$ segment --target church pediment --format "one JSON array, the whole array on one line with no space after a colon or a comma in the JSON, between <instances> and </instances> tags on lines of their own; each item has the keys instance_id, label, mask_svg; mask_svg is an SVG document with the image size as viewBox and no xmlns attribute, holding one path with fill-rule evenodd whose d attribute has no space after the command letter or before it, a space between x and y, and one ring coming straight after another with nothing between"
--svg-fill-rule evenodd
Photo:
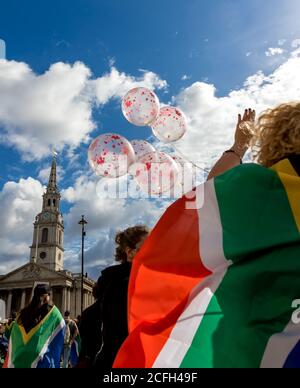
<instances>
[{"instance_id":1,"label":"church pediment","mask_svg":"<svg viewBox=\"0 0 300 388\"><path fill-rule=\"evenodd\" d=\"M54 271L34 263L29 263L15 270L0 278L0 285L1 289L5 284L12 284L27 280L34 281L47 281L56 280L59 278L65 278L63 279L70 278L62 272Z\"/></svg>"}]
</instances>

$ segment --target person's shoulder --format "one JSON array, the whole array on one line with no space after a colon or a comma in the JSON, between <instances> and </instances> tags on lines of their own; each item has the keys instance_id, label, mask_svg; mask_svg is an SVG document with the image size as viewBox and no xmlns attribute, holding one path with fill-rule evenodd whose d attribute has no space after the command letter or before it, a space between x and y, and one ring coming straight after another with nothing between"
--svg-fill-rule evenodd
<instances>
[{"instance_id":1,"label":"person's shoulder","mask_svg":"<svg viewBox=\"0 0 300 388\"><path fill-rule=\"evenodd\" d=\"M261 165L257 163L249 162L245 163L243 163L227 171L227 172L238 173L248 171L254 171L263 170L267 170L266 168ZM226 175L226 172L225 173Z\"/></svg>"},{"instance_id":2,"label":"person's shoulder","mask_svg":"<svg viewBox=\"0 0 300 388\"><path fill-rule=\"evenodd\" d=\"M83 311L81 317L82 320L89 316L91 309L92 311L93 303L92 305L88 307L84 310Z\"/></svg>"},{"instance_id":3,"label":"person's shoulder","mask_svg":"<svg viewBox=\"0 0 300 388\"><path fill-rule=\"evenodd\" d=\"M85 309L82 313L82 319L87 317L88 316L96 310L100 309L99 308L99 303L100 302L96 301L94 303Z\"/></svg>"},{"instance_id":4,"label":"person's shoulder","mask_svg":"<svg viewBox=\"0 0 300 388\"><path fill-rule=\"evenodd\" d=\"M119 274L122 274L127 267L128 267L128 263L120 263L122 264L117 264L106 268L101 272L102 274L102 276L107 277L115 276Z\"/></svg>"},{"instance_id":5,"label":"person's shoulder","mask_svg":"<svg viewBox=\"0 0 300 388\"><path fill-rule=\"evenodd\" d=\"M48 304L47 308L47 312L48 314L51 313L50 315L52 315L56 317L57 319L65 321L64 320L64 319L62 315L62 314L58 308L55 304Z\"/></svg>"},{"instance_id":6,"label":"person's shoulder","mask_svg":"<svg viewBox=\"0 0 300 388\"><path fill-rule=\"evenodd\" d=\"M70 319L70 325L73 326L77 326L77 323L74 321L76 320Z\"/></svg>"},{"instance_id":7,"label":"person's shoulder","mask_svg":"<svg viewBox=\"0 0 300 388\"><path fill-rule=\"evenodd\" d=\"M224 183L228 182L233 183L234 181L238 181L248 179L252 181L259 178L259 177L263 177L272 176L273 174L272 170L261 165L256 163L245 163L231 169L220 175L215 178L216 182Z\"/></svg>"}]
</instances>

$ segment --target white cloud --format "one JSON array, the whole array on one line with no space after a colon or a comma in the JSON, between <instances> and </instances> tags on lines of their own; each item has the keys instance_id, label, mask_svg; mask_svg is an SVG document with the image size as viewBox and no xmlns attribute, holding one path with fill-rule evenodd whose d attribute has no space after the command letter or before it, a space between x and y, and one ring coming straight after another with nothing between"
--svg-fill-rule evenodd
<instances>
[{"instance_id":1,"label":"white cloud","mask_svg":"<svg viewBox=\"0 0 300 388\"><path fill-rule=\"evenodd\" d=\"M284 50L281 48L268 48L268 49L265 53L266 56L269 57L277 55L279 55L283 54Z\"/></svg>"},{"instance_id":2,"label":"white cloud","mask_svg":"<svg viewBox=\"0 0 300 388\"><path fill-rule=\"evenodd\" d=\"M176 145L183 155L189 156L186 158L196 162L202 162L211 165L224 150L232 145L237 116L243 109L251 107L257 110L258 113L265 109L289 100L299 100L300 96L300 59L295 51L291 57L271 74L267 75L260 71L247 79L241 89L233 91L223 97L216 97L216 89L214 85L201 82L194 83L174 97L173 102L178 104L181 109L185 112L189 120L189 129L187 133Z\"/></svg>"},{"instance_id":3,"label":"white cloud","mask_svg":"<svg viewBox=\"0 0 300 388\"><path fill-rule=\"evenodd\" d=\"M80 252L81 232L78 222L83 214L88 221L86 243L86 268L95 278L100 268L114 263L114 238L116 231L137 224L145 224L152 227L159 218L168 204L168 201L157 202L144 199L134 201L125 199L106 199L97 197L97 180L86 175L82 175L76 180L75 184L62 192L62 199L72 206L64 215L65 225L65 268L75 272L80 270L80 263L79 256ZM42 209L42 197L45 187L38 181L30 177L26 179L21 179L17 182L7 182L0 193L0 206L2 210L0 217L0 224L6 226L1 229L0 240L0 274L6 273L28 262L33 232L33 224L35 217Z\"/></svg>"},{"instance_id":4,"label":"white cloud","mask_svg":"<svg viewBox=\"0 0 300 388\"><path fill-rule=\"evenodd\" d=\"M291 46L292 48L296 48L300 46L300 39L296 39L292 41Z\"/></svg>"},{"instance_id":5,"label":"white cloud","mask_svg":"<svg viewBox=\"0 0 300 388\"><path fill-rule=\"evenodd\" d=\"M252 52L247 52L246 55L248 57L252 55Z\"/></svg>"},{"instance_id":6,"label":"white cloud","mask_svg":"<svg viewBox=\"0 0 300 388\"><path fill-rule=\"evenodd\" d=\"M98 235L96 240L93 240L85 250L84 262L85 272L87 272L95 279L99 276L100 270L105 267L114 264L114 253L115 249L114 244L114 239L116 230L112 228L108 228L104 230L99 230ZM81 271L81 259L80 255L81 251L81 247L78 245L75 249L73 243L73 247L69 249L65 252L64 260L64 264L65 268L70 269L76 273ZM88 242L89 232L87 232L86 242Z\"/></svg>"},{"instance_id":7,"label":"white cloud","mask_svg":"<svg viewBox=\"0 0 300 388\"><path fill-rule=\"evenodd\" d=\"M137 78L129 76L124 73L120 73L116 68L112 67L111 72L89 83L94 88L94 92L91 94L95 94L96 100L99 105L107 103L111 98L122 98L128 91L134 87L139 86L144 86L153 89L155 88L160 89L165 88L167 85L166 81L161 80L158 75L150 71L142 70L142 76Z\"/></svg>"},{"instance_id":8,"label":"white cloud","mask_svg":"<svg viewBox=\"0 0 300 388\"><path fill-rule=\"evenodd\" d=\"M88 218L89 224L89 233L94 237L98 236L99 230L111 227L116 228L141 222L151 223L153 218L159 215L160 211L155 202L144 199L131 201L126 199L102 198L97 195L97 180L82 174L76 181L74 185L62 191L62 198L66 201L72 204L71 208L65 218L66 224L68 224L68 233L72 236L78 229L78 222L82 213ZM159 206L163 206L161 203Z\"/></svg>"},{"instance_id":9,"label":"white cloud","mask_svg":"<svg viewBox=\"0 0 300 388\"><path fill-rule=\"evenodd\" d=\"M0 237L0 273L5 273L14 268L25 263L29 260L29 246L32 242L33 224L36 215L41 211L42 205L42 196L44 189L40 182L30 177L26 179L20 179L19 182L6 182L0 194L0 206L1 210L0 217L0 224L2 225Z\"/></svg>"},{"instance_id":10,"label":"white cloud","mask_svg":"<svg viewBox=\"0 0 300 388\"><path fill-rule=\"evenodd\" d=\"M279 41L278 39L278 44L279 46L283 46L286 42L286 39L280 39Z\"/></svg>"},{"instance_id":11,"label":"white cloud","mask_svg":"<svg viewBox=\"0 0 300 388\"><path fill-rule=\"evenodd\" d=\"M41 169L39 169L38 178L42 183L47 185L48 183L51 167L52 166L46 166ZM63 181L62 180L65 174L64 170L58 165L57 168L57 182Z\"/></svg>"},{"instance_id":12,"label":"white cloud","mask_svg":"<svg viewBox=\"0 0 300 388\"><path fill-rule=\"evenodd\" d=\"M72 65L59 62L51 65L48 71L40 75L35 74L29 66L22 62L0 60L0 125L4 130L1 135L0 141L17 148L26 160L39 160L50 154L53 145L57 151L61 151L65 147L72 150L79 146L83 142L88 142L90 132L94 129L95 125L92 119L92 109L95 104L101 105L106 103L112 98L118 98L122 96L131 88L137 85L143 85L152 89L165 87L167 83L152 72L146 72L137 78L121 73L113 67L108 74L93 79L89 68L82 63L77 62Z\"/></svg>"},{"instance_id":13,"label":"white cloud","mask_svg":"<svg viewBox=\"0 0 300 388\"><path fill-rule=\"evenodd\" d=\"M0 124L5 130L1 140L15 147L28 159L40 159L49 154L51 145L55 145L55 148L60 152L65 145L76 147L83 141L87 141L89 132L94 128L91 118L91 105L88 98L84 93L85 88L90 75L89 69L83 64L78 62L72 66L64 63L57 63L51 66L48 71L41 75L37 75L24 63L12 61L0 61Z\"/></svg>"},{"instance_id":14,"label":"white cloud","mask_svg":"<svg viewBox=\"0 0 300 388\"><path fill-rule=\"evenodd\" d=\"M187 80L191 78L192 77L185 74L181 77L181 80Z\"/></svg>"},{"instance_id":15,"label":"white cloud","mask_svg":"<svg viewBox=\"0 0 300 388\"><path fill-rule=\"evenodd\" d=\"M71 204L71 208L65 216L66 233L65 240L67 244L71 242L74 247L74 236L78 235L78 242L80 232L78 222L83 213L88 222L87 229L87 237L90 245L86 254L88 268L103 266L108 263L113 264L114 238L116 231L137 224L145 224L152 227L162 214L162 213L169 203L168 201L150 201L146 199L132 200L125 199L101 198L97 195L97 188L98 180L86 175L79 176L74 185L62 191L62 198ZM66 264L73 270L79 270L78 250L75 255L69 255Z\"/></svg>"},{"instance_id":16,"label":"white cloud","mask_svg":"<svg viewBox=\"0 0 300 388\"><path fill-rule=\"evenodd\" d=\"M70 42L69 42L65 40L60 40L56 42L56 46L58 47L62 46L63 47L69 48L71 46Z\"/></svg>"}]
</instances>

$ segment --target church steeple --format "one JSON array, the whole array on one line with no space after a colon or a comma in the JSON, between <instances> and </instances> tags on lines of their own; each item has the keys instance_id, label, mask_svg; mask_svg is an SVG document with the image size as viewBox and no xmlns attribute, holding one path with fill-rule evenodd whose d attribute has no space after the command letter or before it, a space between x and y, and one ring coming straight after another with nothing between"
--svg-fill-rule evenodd
<instances>
[{"instance_id":1,"label":"church steeple","mask_svg":"<svg viewBox=\"0 0 300 388\"><path fill-rule=\"evenodd\" d=\"M57 183L56 162L56 156L55 153L53 157L52 164L49 179L47 188L47 192L50 193L58 193Z\"/></svg>"},{"instance_id":2,"label":"church steeple","mask_svg":"<svg viewBox=\"0 0 300 388\"><path fill-rule=\"evenodd\" d=\"M34 227L33 240L30 253L30 260L37 263L57 271L63 269L63 241L64 227L62 215L60 212L60 200L61 198L59 190L57 186L57 176L56 155L54 154L52 161L51 169L48 183L46 191L43 195L43 201L42 212L38 214L34 223Z\"/></svg>"},{"instance_id":3,"label":"church steeple","mask_svg":"<svg viewBox=\"0 0 300 388\"><path fill-rule=\"evenodd\" d=\"M47 210L48 211L50 210L55 212L59 212L60 210L60 198L61 198L57 185L57 172L56 159L56 155L54 154L51 167L48 184L47 187L45 194L43 196L43 211Z\"/></svg>"}]
</instances>

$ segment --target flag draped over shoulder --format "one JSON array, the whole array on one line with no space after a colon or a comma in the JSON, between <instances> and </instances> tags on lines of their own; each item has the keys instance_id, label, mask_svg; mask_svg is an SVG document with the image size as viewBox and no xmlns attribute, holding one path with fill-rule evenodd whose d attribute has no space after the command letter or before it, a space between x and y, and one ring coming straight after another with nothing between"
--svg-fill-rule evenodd
<instances>
[{"instance_id":1,"label":"flag draped over shoulder","mask_svg":"<svg viewBox=\"0 0 300 388\"><path fill-rule=\"evenodd\" d=\"M41 322L27 333L22 325L19 325L16 321L13 327L10 336L8 354L5 361L4 367L9 368L60 368L60 358L63 346L65 325L64 319L56 306L53 306L47 315L43 318Z\"/></svg>"},{"instance_id":2,"label":"flag draped over shoulder","mask_svg":"<svg viewBox=\"0 0 300 388\"><path fill-rule=\"evenodd\" d=\"M300 181L298 166L295 161L283 160L270 169L254 164L246 164L235 168L197 188L197 202L183 197L167 209L134 261L129 286L129 336L121 348L113 366L118 368L181 367L209 368L218 367L300 367L300 324L294 323L295 306L292 302L300 298Z\"/></svg>"},{"instance_id":3,"label":"flag draped over shoulder","mask_svg":"<svg viewBox=\"0 0 300 388\"><path fill-rule=\"evenodd\" d=\"M15 321L10 322L12 323L6 325L5 331L4 334L7 340L9 340L10 335L12 330L13 324L14 326Z\"/></svg>"},{"instance_id":4,"label":"flag draped over shoulder","mask_svg":"<svg viewBox=\"0 0 300 388\"><path fill-rule=\"evenodd\" d=\"M77 365L81 348L81 338L79 333L75 338L71 346L70 357L70 362L72 366L73 367L75 367Z\"/></svg>"}]
</instances>

